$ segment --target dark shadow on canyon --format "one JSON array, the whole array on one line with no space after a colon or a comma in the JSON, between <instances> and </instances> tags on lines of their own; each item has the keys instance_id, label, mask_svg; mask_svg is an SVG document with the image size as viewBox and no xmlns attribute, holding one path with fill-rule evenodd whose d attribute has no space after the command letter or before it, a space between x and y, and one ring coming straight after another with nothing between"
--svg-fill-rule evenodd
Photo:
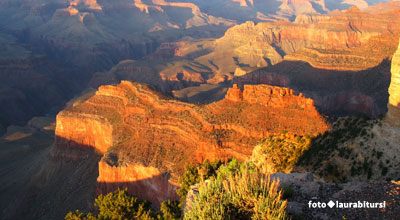
<instances>
[{"instance_id":1,"label":"dark shadow on canyon","mask_svg":"<svg viewBox=\"0 0 400 220\"><path fill-rule=\"evenodd\" d=\"M102 156L93 151L92 146L80 146L80 148L69 148L59 147L49 144L41 154L31 156L28 161L24 160L19 161L20 165L14 163L14 166L21 166L25 163L35 163L37 168L32 173L29 168L22 170L17 170L15 175L20 176L29 175L21 186L16 189L12 188L6 188L7 192L17 191L18 192L7 197L1 197L2 203L7 205L2 209L1 220L16 219L63 219L67 212L77 209L88 211L91 209L95 196L95 192L98 174L98 162ZM60 142L66 142L77 146L78 144L64 139ZM37 142L30 142L33 146Z\"/></svg>"},{"instance_id":2,"label":"dark shadow on canyon","mask_svg":"<svg viewBox=\"0 0 400 220\"><path fill-rule=\"evenodd\" d=\"M361 115L365 115L369 117L375 117L387 113L388 89L390 82L390 60L383 60L378 66L364 70L358 71L344 71L328 70L315 68L305 62L299 61L284 61L274 65L259 69L242 76L234 78L233 82L240 85L247 84L269 84L275 86L281 86L288 87L294 90L298 93L302 93L307 97L314 99L316 107L320 112L329 116Z\"/></svg>"},{"instance_id":3,"label":"dark shadow on canyon","mask_svg":"<svg viewBox=\"0 0 400 220\"><path fill-rule=\"evenodd\" d=\"M95 198L100 194L105 194L119 189L123 189L127 188L129 193L142 199L151 201L154 209L159 208L161 202L168 199L175 200L180 199L174 191L178 188L168 182L169 176L166 172L148 177L138 177L139 181L134 181L116 182L112 180L109 182L102 182L98 184L97 179L99 176L99 165L102 155L95 151L93 147L80 144L70 140L60 137L56 137L55 144L46 148L44 155L31 157L30 160L35 161L40 164L35 173L30 173L24 185L17 189L5 188L2 190L16 190L20 193L0 197L2 206L1 220L22 219L26 220L35 219L51 220L56 219L63 219L68 212L78 209L84 212L95 211L94 202ZM20 174L24 175L25 170L19 170ZM21 159L20 163L26 162ZM109 166L111 169L116 167ZM146 175L146 172L140 175Z\"/></svg>"},{"instance_id":4,"label":"dark shadow on canyon","mask_svg":"<svg viewBox=\"0 0 400 220\"><path fill-rule=\"evenodd\" d=\"M162 202L168 200L174 201L179 200L179 196L175 193L178 187L168 182L168 174L161 174L154 176L134 181L111 182L98 182L97 187L97 193L98 195L116 191L116 190L121 189L121 190L126 189L130 194L135 196L143 200L150 201L154 209L159 209Z\"/></svg>"}]
</instances>

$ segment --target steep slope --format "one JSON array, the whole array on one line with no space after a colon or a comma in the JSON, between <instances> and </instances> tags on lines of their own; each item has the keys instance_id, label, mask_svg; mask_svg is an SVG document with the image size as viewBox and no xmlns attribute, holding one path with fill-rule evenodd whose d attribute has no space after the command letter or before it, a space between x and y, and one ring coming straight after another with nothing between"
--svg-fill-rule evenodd
<instances>
[{"instance_id":1,"label":"steep slope","mask_svg":"<svg viewBox=\"0 0 400 220\"><path fill-rule=\"evenodd\" d=\"M400 162L400 148L398 142L400 135L399 120L400 118L398 100L398 79L399 51L398 49L392 58L392 78L389 89L390 98L389 96L388 106L389 110L384 119L374 120L368 120L357 118L343 118L334 123L331 131L317 137L311 144L310 150L300 159L299 170L307 170L315 172L319 177L329 181L342 181L380 179L384 178L388 180L399 178Z\"/></svg>"},{"instance_id":2,"label":"steep slope","mask_svg":"<svg viewBox=\"0 0 400 220\"><path fill-rule=\"evenodd\" d=\"M399 176L400 160L398 157L400 150L398 143L400 136L400 129L382 120L367 120L360 118L353 117L351 118L341 118L332 125L332 130L314 139L311 144L308 152L304 154L295 170L300 171L309 171L325 181L332 182L365 181L376 180L398 180Z\"/></svg>"},{"instance_id":3,"label":"steep slope","mask_svg":"<svg viewBox=\"0 0 400 220\"><path fill-rule=\"evenodd\" d=\"M48 57L44 55L34 54L31 47L19 44L18 40L10 34L0 34L0 124L5 128L10 125L24 125L34 116L57 112L62 108L64 103L71 97L71 93L76 92L79 82L71 82L70 76L72 79L81 73L79 72L71 73L67 70L53 65Z\"/></svg>"},{"instance_id":4,"label":"steep slope","mask_svg":"<svg viewBox=\"0 0 400 220\"><path fill-rule=\"evenodd\" d=\"M182 174L183 164L201 162L206 159L226 158L233 157L243 160L250 156L253 148L258 140L271 134L279 133L283 130L302 135L309 134L314 135L328 130L328 125L315 109L312 100L294 94L293 90L263 85L253 86L244 86L243 90L236 87L229 89L225 99L218 102L202 106L193 105L163 98L143 85L123 81L118 86L101 86L94 96L83 102L61 112L57 116L56 139L56 155L67 157L72 149L91 149L104 155L99 164L98 192L107 192L120 187L126 187L143 198L149 199L156 205L166 198L176 198L175 192L178 176ZM69 156L76 157L73 153Z\"/></svg>"},{"instance_id":5,"label":"steep slope","mask_svg":"<svg viewBox=\"0 0 400 220\"><path fill-rule=\"evenodd\" d=\"M400 127L400 73L400 45L399 47L394 55L392 60L391 71L391 83L389 89L389 93L388 112L386 116L386 121L395 126Z\"/></svg>"},{"instance_id":6,"label":"steep slope","mask_svg":"<svg viewBox=\"0 0 400 220\"><path fill-rule=\"evenodd\" d=\"M5 135L0 137L1 153L0 176L1 187L0 202L0 219L4 220L19 219L63 219L66 213L70 210L74 210L78 208L89 208L87 204L92 200L95 190L96 179L98 175L97 163L99 158L89 158L79 161L71 161L65 158L52 160L49 155L53 148L54 140L55 118L47 118L42 117L35 118L23 127L17 126L11 126Z\"/></svg>"}]
</instances>

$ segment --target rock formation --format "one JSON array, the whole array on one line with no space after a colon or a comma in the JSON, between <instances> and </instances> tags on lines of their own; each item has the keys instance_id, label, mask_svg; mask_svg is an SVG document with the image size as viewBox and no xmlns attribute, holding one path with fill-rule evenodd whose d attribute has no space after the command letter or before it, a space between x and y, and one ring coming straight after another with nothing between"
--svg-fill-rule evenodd
<instances>
[{"instance_id":1,"label":"rock formation","mask_svg":"<svg viewBox=\"0 0 400 220\"><path fill-rule=\"evenodd\" d=\"M121 189L127 188L129 192L134 192L136 196L152 201L156 206L166 200L178 200L179 196L175 193L178 187L175 183L169 183L169 176L165 173L161 173L156 167L147 167L137 164L132 164L125 166L112 166L104 161L99 161L99 176L97 179L98 185L97 189L99 194L103 193L116 191L118 188Z\"/></svg>"},{"instance_id":2,"label":"rock formation","mask_svg":"<svg viewBox=\"0 0 400 220\"><path fill-rule=\"evenodd\" d=\"M310 63L313 67L325 69L344 70L360 70L376 66L385 58L390 57L395 44L396 34L398 34L400 30L396 24L400 24L399 13L395 11L389 12L385 14L370 14L358 11L350 10L339 15L323 16L314 16L313 20L317 21L304 24L307 22L289 23L283 22L254 24L253 22L248 22L228 29L224 36L216 41L217 46L214 53L218 54L218 49L225 50L231 48L233 49L232 56L237 58L237 63L254 67L270 65L282 61L283 56L285 60L298 60ZM227 72L232 72L233 70L225 68ZM224 58L225 62L228 63L228 58ZM206 56L209 60L212 54ZM372 53L372 50L377 51Z\"/></svg>"},{"instance_id":3,"label":"rock formation","mask_svg":"<svg viewBox=\"0 0 400 220\"><path fill-rule=\"evenodd\" d=\"M196 86L207 83L215 84L232 80L239 85L264 83L273 85L290 87L302 92L315 100L317 107L324 113L334 115L363 114L372 117L376 117L386 112L386 88L389 80L388 61L395 51L400 33L400 20L399 12L395 10L390 11L386 10L384 14L372 11L371 13L362 12L356 8L352 8L346 11L338 11L325 15L299 15L295 22L255 23L251 21L233 27L227 30L223 37L215 40L195 40L190 38L177 42L162 45L156 52L148 56L145 62L138 61L132 62L131 70L108 74L99 73L95 74L90 85L97 86L103 84L117 83L121 80L137 81L152 84L164 91L179 90L189 86ZM390 3L393 9L400 8L400 3ZM268 67L263 71L255 70L261 67ZM151 60L151 66L147 66L147 60ZM122 66L120 62L116 67L118 70ZM199 2L199 9L203 8ZM370 84L375 80L376 84ZM255 1L254 5L260 4ZM153 61L159 59L164 61Z\"/></svg>"},{"instance_id":4,"label":"rock formation","mask_svg":"<svg viewBox=\"0 0 400 220\"><path fill-rule=\"evenodd\" d=\"M324 15L299 15L295 22L256 23L249 21L228 29L223 36L213 42L207 41L196 41L174 44L174 52L175 56L191 59L211 69L213 73L208 81L212 83L220 82L235 75L243 75L246 71L241 71L246 68L251 69L275 65L283 61L298 62L305 62L318 69L341 71L361 71L376 67L391 57L397 46L397 41L400 34L400 15L398 10L388 11L384 14L362 12L354 7L348 10ZM400 4L393 4L392 8L400 8Z\"/></svg>"},{"instance_id":5,"label":"rock formation","mask_svg":"<svg viewBox=\"0 0 400 220\"><path fill-rule=\"evenodd\" d=\"M59 113L57 117L56 134L56 146L59 156L67 156L68 152L75 149L93 149L99 153L104 155L99 164L98 192L104 193L119 187L126 187L136 194L152 201L157 206L164 198L177 198L173 191L177 186L177 181L186 163L192 163L201 162L206 159L226 158L233 157L244 160L250 156L253 148L258 140L271 134L277 134L283 130L300 135L310 134L315 135L326 131L329 127L325 121L314 108L312 100L299 96L294 95L294 91L289 89L264 85L250 86L246 84L242 90L236 85L228 91L226 98L218 102L202 106L193 105L163 98L144 85L123 81L117 86L101 86L94 96ZM151 193L145 193L151 188Z\"/></svg>"},{"instance_id":6,"label":"rock formation","mask_svg":"<svg viewBox=\"0 0 400 220\"><path fill-rule=\"evenodd\" d=\"M398 127L400 127L400 44L399 47L394 55L392 59L391 74L391 81L389 89L389 95L388 112L386 116L386 121Z\"/></svg>"}]
</instances>

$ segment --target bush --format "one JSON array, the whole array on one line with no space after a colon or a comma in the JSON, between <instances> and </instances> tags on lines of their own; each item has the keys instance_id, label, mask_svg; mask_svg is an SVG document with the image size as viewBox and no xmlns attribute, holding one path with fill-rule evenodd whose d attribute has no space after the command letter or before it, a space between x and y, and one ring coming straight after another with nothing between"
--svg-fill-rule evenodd
<instances>
[{"instance_id":1,"label":"bush","mask_svg":"<svg viewBox=\"0 0 400 220\"><path fill-rule=\"evenodd\" d=\"M283 193L282 198L282 199L286 199L285 200L293 197L294 193L294 192L293 188L289 185L283 185L282 188Z\"/></svg>"},{"instance_id":2,"label":"bush","mask_svg":"<svg viewBox=\"0 0 400 220\"><path fill-rule=\"evenodd\" d=\"M162 212L163 216L163 218L161 219L168 220L179 220L181 217L181 210L179 205L179 201L165 201L161 203L160 211Z\"/></svg>"},{"instance_id":3,"label":"bush","mask_svg":"<svg viewBox=\"0 0 400 220\"><path fill-rule=\"evenodd\" d=\"M281 200L282 194L279 190L279 181L271 181L269 177L265 177L255 170L244 169L241 171L237 171L230 175L213 178L207 182L203 181L200 184L199 190L191 209L185 213L184 219L211 219L215 220L222 219L287 219L286 210L286 201Z\"/></svg>"},{"instance_id":4,"label":"bush","mask_svg":"<svg viewBox=\"0 0 400 220\"><path fill-rule=\"evenodd\" d=\"M251 159L258 168L264 173L269 174L278 172L282 172L286 173L290 172L298 161L305 151L309 149L311 142L311 138L282 133L281 135L275 136L271 136L261 141L253 150Z\"/></svg>"},{"instance_id":5,"label":"bush","mask_svg":"<svg viewBox=\"0 0 400 220\"><path fill-rule=\"evenodd\" d=\"M95 200L95 206L98 207L98 214L93 214L89 212L88 214L84 214L77 210L74 212L69 212L64 219L69 220L131 220L135 219L140 220L149 220L156 219L154 214L151 213L151 206L150 202L140 200L136 197L129 195L126 190L117 190L117 191L109 193L105 196L101 195Z\"/></svg>"},{"instance_id":6,"label":"bush","mask_svg":"<svg viewBox=\"0 0 400 220\"><path fill-rule=\"evenodd\" d=\"M180 180L179 183L180 181L181 188L176 191L177 193L180 197L180 208L182 208L186 200L186 196L191 186L196 184L200 182L201 179L207 179L212 176L216 176L216 171L221 167L223 163L220 161L216 161L210 162L206 160L201 164L187 166L185 167L183 176Z\"/></svg>"}]
</instances>

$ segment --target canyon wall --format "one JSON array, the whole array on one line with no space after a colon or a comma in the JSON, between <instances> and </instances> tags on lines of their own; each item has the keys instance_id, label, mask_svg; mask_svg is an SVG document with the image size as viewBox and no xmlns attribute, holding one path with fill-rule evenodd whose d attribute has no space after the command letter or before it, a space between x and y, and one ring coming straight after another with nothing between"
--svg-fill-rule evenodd
<instances>
[{"instance_id":1,"label":"canyon wall","mask_svg":"<svg viewBox=\"0 0 400 220\"><path fill-rule=\"evenodd\" d=\"M400 15L398 10L384 11L384 14L378 11L367 13L354 8L344 11L337 11L323 15L301 15L293 22L255 23L251 21L232 27L219 39L198 40L186 38L179 42L164 44L154 53L147 56L145 60L139 61L128 60L122 61L107 72L98 72L93 75L89 85L95 88L100 85L118 83L122 80L141 82L150 84L167 93L189 87L207 83L214 84L232 80L238 84L255 84L262 83L293 88L314 99L319 110L325 114L336 116L365 114L370 117L376 117L386 112L387 85L389 81L388 62L395 51L400 33ZM389 4L392 9L400 8L399 2ZM271 68L266 71L255 70L262 67ZM366 82L377 80L374 86Z\"/></svg>"},{"instance_id":2,"label":"canyon wall","mask_svg":"<svg viewBox=\"0 0 400 220\"><path fill-rule=\"evenodd\" d=\"M294 91L290 89L263 85L250 86L246 85L241 89L236 85L228 91L225 99L206 105L199 106L168 99L141 84L122 81L120 85L110 86L100 86L95 95L60 112L57 117L56 134L56 147L63 157L69 148L92 148L104 156L99 163L98 193L107 193L119 187L126 187L133 193L142 198L152 201L156 207L165 199L172 198L177 198L174 192L180 175L182 175L185 164L202 162L206 159L220 159L234 157L244 161L251 155L253 147L261 139L270 135L279 133L285 130L291 133L301 135L316 135L325 132L329 127L324 118L316 111L312 100L301 96L294 95Z\"/></svg>"},{"instance_id":3,"label":"canyon wall","mask_svg":"<svg viewBox=\"0 0 400 220\"><path fill-rule=\"evenodd\" d=\"M56 132L55 131L56 139L56 146L62 146L69 148L82 148L91 147L103 155L111 145L112 147L112 134L113 128L108 122L103 119L92 114L72 115L68 114L67 110L63 110L60 114L57 115Z\"/></svg>"},{"instance_id":4,"label":"canyon wall","mask_svg":"<svg viewBox=\"0 0 400 220\"><path fill-rule=\"evenodd\" d=\"M359 11L355 7L339 14L315 15L307 23L306 15L299 17L297 22L254 23L250 21L228 29L223 37L215 41L215 50L203 58L197 58L201 61L218 57L214 63L221 68L221 72L233 72L237 66L261 67L275 64L283 60L294 61L304 61L316 68L335 70L344 70L358 71L377 66L386 58L391 57L395 48L400 29L400 15L398 11L393 11L382 14L371 14ZM230 51L231 56L221 57L222 51Z\"/></svg>"},{"instance_id":5,"label":"canyon wall","mask_svg":"<svg viewBox=\"0 0 400 220\"><path fill-rule=\"evenodd\" d=\"M107 192L112 192L118 189L123 189L127 188L129 192L134 192L137 197L144 198L150 201L156 206L157 206L166 200L178 200L179 196L175 193L178 188L177 183L170 182L169 177L167 173L161 173L158 168L151 167L147 167L137 164L131 164L124 166L118 166L118 167L110 165L105 161L99 161L99 176L97 179L98 184L97 188L98 194L103 194Z\"/></svg>"},{"instance_id":6,"label":"canyon wall","mask_svg":"<svg viewBox=\"0 0 400 220\"><path fill-rule=\"evenodd\" d=\"M386 116L386 121L398 127L400 127L400 44L399 47L394 55L392 59L391 74L391 81L389 89L389 93L388 112Z\"/></svg>"}]
</instances>

